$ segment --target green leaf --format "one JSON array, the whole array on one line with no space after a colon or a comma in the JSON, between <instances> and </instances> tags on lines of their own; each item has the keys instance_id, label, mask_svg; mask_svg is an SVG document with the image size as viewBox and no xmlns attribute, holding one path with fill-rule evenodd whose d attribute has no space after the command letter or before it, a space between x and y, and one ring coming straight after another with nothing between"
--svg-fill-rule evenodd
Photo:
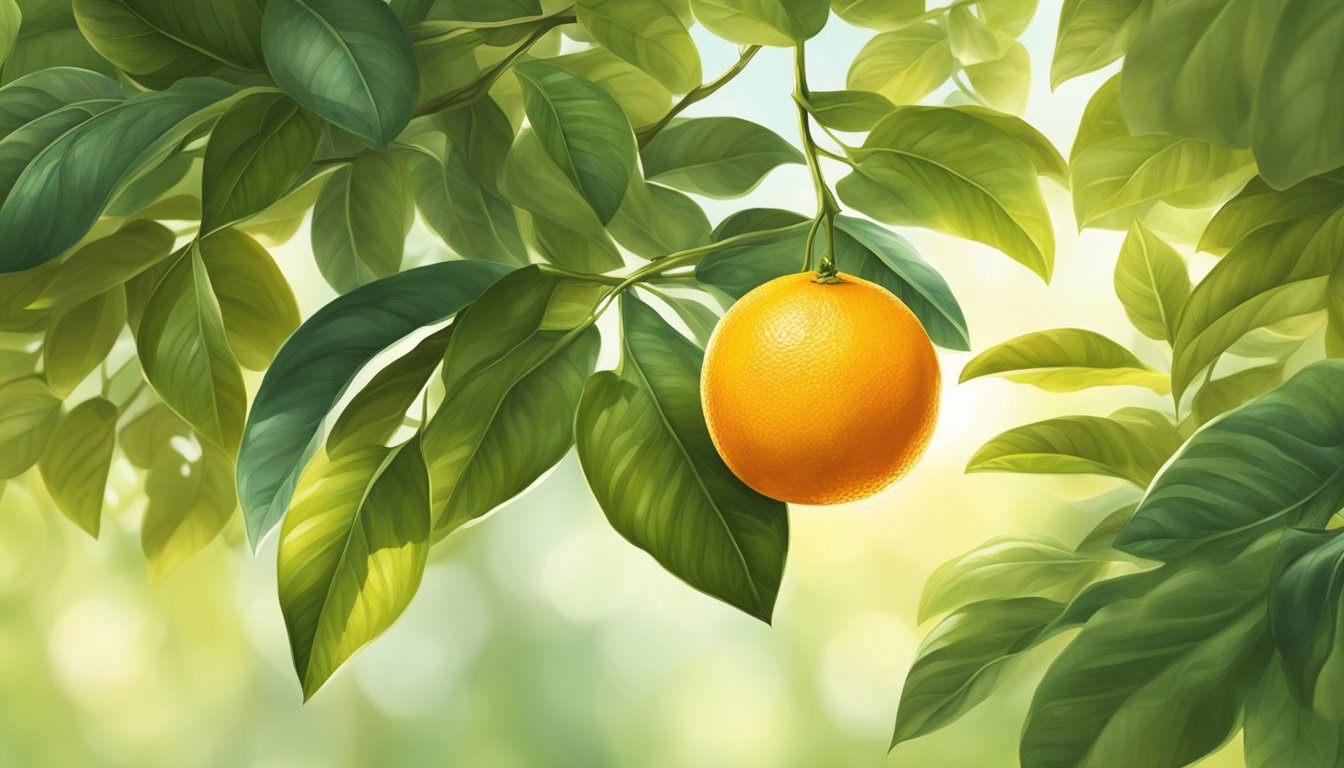
<instances>
[{"instance_id":1,"label":"green leaf","mask_svg":"<svg viewBox=\"0 0 1344 768\"><path fill-rule=\"evenodd\" d=\"M1344 246L1344 210L1328 218L1316 216L1257 229L1234 247L1192 292L1181 313L1173 347L1173 389L1183 395L1202 370L1211 365L1248 332L1292 317L1319 311L1325 307L1327 282L1337 255Z\"/></svg>"},{"instance_id":2,"label":"green leaf","mask_svg":"<svg viewBox=\"0 0 1344 768\"><path fill-rule=\"evenodd\" d=\"M876 35L863 46L848 70L846 85L848 89L876 92L897 104L911 104L917 102L941 85L953 74L955 63L945 29L931 21Z\"/></svg>"},{"instance_id":3,"label":"green leaf","mask_svg":"<svg viewBox=\"0 0 1344 768\"><path fill-rule=\"evenodd\" d=\"M217 301L228 342L240 365L253 370L264 371L282 344L299 324L300 317L296 299L286 279L267 250L246 234L236 229L224 229L202 240L198 247Z\"/></svg>"},{"instance_id":4,"label":"green leaf","mask_svg":"<svg viewBox=\"0 0 1344 768\"><path fill-rule=\"evenodd\" d=\"M954 57L964 66L998 60L1006 54L1008 45L1012 40L1007 36L992 29L965 5L953 5L948 12L946 26L949 44Z\"/></svg>"},{"instance_id":5,"label":"green leaf","mask_svg":"<svg viewBox=\"0 0 1344 768\"><path fill-rule=\"evenodd\" d=\"M304 107L379 148L385 148L408 124L416 107L419 88L419 74L410 38L392 10L381 0L269 0L263 16L261 39L268 70L282 89Z\"/></svg>"},{"instance_id":6,"label":"green leaf","mask_svg":"<svg viewBox=\"0 0 1344 768\"><path fill-rule=\"evenodd\" d=\"M455 319L444 357L443 379L446 395L423 432L424 453L431 479L435 538L442 537L524 491L568 452L574 441L574 416L585 381L595 367L600 341L596 328L588 327L588 317L608 286L557 276L536 265L515 271L493 285Z\"/></svg>"},{"instance_id":7,"label":"green leaf","mask_svg":"<svg viewBox=\"0 0 1344 768\"><path fill-rule=\"evenodd\" d=\"M19 35L22 19L22 12L15 0L0 0L0 65L3 64L13 50Z\"/></svg>"},{"instance_id":8,"label":"green leaf","mask_svg":"<svg viewBox=\"0 0 1344 768\"><path fill-rule=\"evenodd\" d=\"M645 290L656 296L671 309L682 321L690 332L692 337L702 349L707 345L715 327L721 318L720 313L696 299L670 292L657 290L644 286Z\"/></svg>"},{"instance_id":9,"label":"green leaf","mask_svg":"<svg viewBox=\"0 0 1344 768\"><path fill-rule=\"evenodd\" d=\"M1321 524L1344 503L1344 404L1338 396L1344 383L1344 360L1327 360L1310 365L1273 391L1197 432L1156 480L1116 544L1120 549L1150 559L1165 559L1185 553L1208 540L1246 541L1268 529L1300 524Z\"/></svg>"},{"instance_id":10,"label":"green leaf","mask_svg":"<svg viewBox=\"0 0 1344 768\"><path fill-rule=\"evenodd\" d=\"M801 98L801 103L820 124L836 130L849 131L869 131L896 107L888 98L874 92L859 90L839 90L835 91L813 91Z\"/></svg>"},{"instance_id":11,"label":"green leaf","mask_svg":"<svg viewBox=\"0 0 1344 768\"><path fill-rule=\"evenodd\" d=\"M1149 338L1174 342L1179 314L1191 292L1191 283L1186 265L1179 254L1136 219L1131 225L1120 251L1114 274L1115 292L1134 327Z\"/></svg>"},{"instance_id":12,"label":"green leaf","mask_svg":"<svg viewBox=\"0 0 1344 768\"><path fill-rule=\"evenodd\" d=\"M61 400L52 394L44 381L34 376L0 383L0 479L8 479L19 476L39 460L61 415Z\"/></svg>"},{"instance_id":13,"label":"green leaf","mask_svg":"<svg viewBox=\"0 0 1344 768\"><path fill-rule=\"evenodd\" d=\"M261 71L261 40L262 0L222 0L184 5L172 0L73 0L74 15L81 31L95 50L122 70L153 87L163 87L182 77L208 74L222 65L240 70Z\"/></svg>"},{"instance_id":14,"label":"green leaf","mask_svg":"<svg viewBox=\"0 0 1344 768\"><path fill-rule=\"evenodd\" d=\"M1339 722L1344 719L1344 696L1340 690L1344 675L1341 671L1340 658L1344 651L1344 611L1340 608L1344 593L1344 539L1337 531L1289 530L1285 534L1279 553L1271 593L1269 619L1274 639L1282 658L1287 681L1298 701L1331 722L1338 737Z\"/></svg>"},{"instance_id":15,"label":"green leaf","mask_svg":"<svg viewBox=\"0 0 1344 768\"><path fill-rule=\"evenodd\" d=\"M1009 430L992 439L976 452L968 464L966 472L1000 471L1042 474L1098 474L1122 479L1144 488L1181 443L1181 437L1167 417L1154 411L1136 408L1124 408L1107 417L1083 416L1064 416L1037 422Z\"/></svg>"},{"instance_id":16,"label":"green leaf","mask_svg":"<svg viewBox=\"0 0 1344 768\"><path fill-rule=\"evenodd\" d=\"M1224 377L1212 380L1202 385L1194 396L1191 407L1191 413L1197 423L1203 424L1224 413L1235 409L1271 389L1282 381L1284 372L1284 362L1280 362L1267 365L1246 369Z\"/></svg>"},{"instance_id":17,"label":"green leaf","mask_svg":"<svg viewBox=\"0 0 1344 768\"><path fill-rule=\"evenodd\" d=\"M10 245L0 256L0 272L13 272L45 263L79 241L92 227L117 190L213 112L208 108L230 95L234 87L219 82L194 79L180 82L167 91L142 93L75 124L40 151L20 174L0 209L0 238Z\"/></svg>"},{"instance_id":18,"label":"green leaf","mask_svg":"<svg viewBox=\"0 0 1344 768\"><path fill-rule=\"evenodd\" d=\"M1169 376L1146 365L1125 348L1107 337L1085 329L1063 328L1026 334L989 348L967 363L960 376L959 383L989 375L1001 376L1011 381L1033 385L1048 391L1067 392L1098 386L1134 385L1146 387L1160 394L1171 391Z\"/></svg>"},{"instance_id":19,"label":"green leaf","mask_svg":"<svg viewBox=\"0 0 1344 768\"><path fill-rule=\"evenodd\" d=\"M301 182L300 186L260 213L239 224L238 228L255 238L264 245L273 247L285 244L295 236L313 208L321 189L328 177L320 172L305 181Z\"/></svg>"},{"instance_id":20,"label":"green leaf","mask_svg":"<svg viewBox=\"0 0 1344 768\"><path fill-rule=\"evenodd\" d=\"M528 119L546 154L591 204L600 221L605 224L615 215L636 167L636 144L629 122L617 103L599 87L566 69L538 61L530 61L513 67L521 82Z\"/></svg>"},{"instance_id":21,"label":"green leaf","mask_svg":"<svg viewBox=\"0 0 1344 768\"><path fill-rule=\"evenodd\" d=\"M134 220L125 224L115 233L92 241L80 248L61 264L57 272L57 279L51 280L30 306L43 309L68 309L121 286L133 277L158 264L171 255L175 237L171 230L153 221Z\"/></svg>"},{"instance_id":22,"label":"green leaf","mask_svg":"<svg viewBox=\"0 0 1344 768\"><path fill-rule=\"evenodd\" d=\"M25 76L0 88L0 140L7 139L17 132L64 109L82 107L89 113L120 102L131 93L129 89L104 75L70 67L56 67ZM24 164L35 154L32 147L27 147ZM6 177L5 189L11 186L13 179ZM6 145L6 164L12 158Z\"/></svg>"},{"instance_id":23,"label":"green leaf","mask_svg":"<svg viewBox=\"0 0 1344 768\"><path fill-rule=\"evenodd\" d=\"M1019 115L1025 110L1031 85L1030 57L1026 47L1020 42L1009 40L1006 44L1004 54L998 59L966 65L964 69L969 83L988 105L1002 111Z\"/></svg>"},{"instance_id":24,"label":"green leaf","mask_svg":"<svg viewBox=\"0 0 1344 768\"><path fill-rule=\"evenodd\" d=\"M99 366L111 351L126 322L126 305L124 292L117 287L107 292L68 309L59 311L52 320L43 344L43 367L45 378L54 393L63 398L68 397L75 387Z\"/></svg>"},{"instance_id":25,"label":"green leaf","mask_svg":"<svg viewBox=\"0 0 1344 768\"><path fill-rule=\"evenodd\" d=\"M542 15L540 0L464 0L435 0L429 14L429 18L445 20L488 23Z\"/></svg>"},{"instance_id":26,"label":"green leaf","mask_svg":"<svg viewBox=\"0 0 1344 768\"><path fill-rule=\"evenodd\" d=\"M713 230L711 237L716 242L744 233L788 228L800 223L812 221L807 217L792 211L773 208L748 208L733 213L724 218Z\"/></svg>"},{"instance_id":27,"label":"green leaf","mask_svg":"<svg viewBox=\"0 0 1344 768\"><path fill-rule=\"evenodd\" d=\"M71 3L64 0L17 0L16 4L22 16L21 24L8 57L0 60L0 85L12 82L27 75L55 67L76 67L107 75L114 75L117 69L93 49L84 37L75 22Z\"/></svg>"},{"instance_id":28,"label":"green leaf","mask_svg":"<svg viewBox=\"0 0 1344 768\"><path fill-rule=\"evenodd\" d=\"M958 609L938 624L924 639L904 683L891 747L947 726L986 699L1015 659L1044 639L1051 624L1065 607L1060 603L1036 597L1018 597L975 602Z\"/></svg>"},{"instance_id":29,"label":"green leaf","mask_svg":"<svg viewBox=\"0 0 1344 768\"><path fill-rule=\"evenodd\" d=\"M243 97L229 107L215 124L205 151L202 190L203 209L202 232L208 234L243 220L269 207L287 194L305 174L316 152L321 129L318 119L284 95L262 92Z\"/></svg>"},{"instance_id":30,"label":"green leaf","mask_svg":"<svg viewBox=\"0 0 1344 768\"><path fill-rule=\"evenodd\" d=\"M709 243L711 234L708 218L698 204L684 194L646 181L637 176L631 178L631 183L620 208L608 227L614 238L623 246L633 253L644 258L654 259Z\"/></svg>"},{"instance_id":31,"label":"green leaf","mask_svg":"<svg viewBox=\"0 0 1344 768\"><path fill-rule=\"evenodd\" d=\"M710 117L683 120L674 123L659 133L640 153L646 179L685 191L720 199L739 197L755 189L770 171L783 164L802 164L804 160L802 153L769 129L743 119L731 117Z\"/></svg>"},{"instance_id":32,"label":"green leaf","mask_svg":"<svg viewBox=\"0 0 1344 768\"><path fill-rule=\"evenodd\" d=\"M319 269L327 283L340 294L355 288L396 273L401 268L406 236L413 224L414 212L409 175L404 159L392 153L368 152L362 154L347 167L338 170L329 177L318 194L311 227L312 249Z\"/></svg>"},{"instance_id":33,"label":"green leaf","mask_svg":"<svg viewBox=\"0 0 1344 768\"><path fill-rule=\"evenodd\" d=\"M1074 553L1053 540L1045 538L1018 538L1002 537L994 539L959 557L944 563L928 578L920 602L917 619L921 623L939 614L946 613L976 601L1006 599L1016 597L1038 597L1065 603L1101 575L1104 565L1102 561Z\"/></svg>"},{"instance_id":34,"label":"green leaf","mask_svg":"<svg viewBox=\"0 0 1344 768\"><path fill-rule=\"evenodd\" d=\"M1178 207L1200 208L1215 205L1244 183L1255 171L1249 151L1219 146L1200 141L1159 134L1131 135L1120 109L1121 80L1117 74L1098 89L1086 107L1069 160L1076 218L1081 227L1093 225L1109 213L1159 201ZM1127 227L1130 220L1126 217L1122 226Z\"/></svg>"},{"instance_id":35,"label":"green leaf","mask_svg":"<svg viewBox=\"0 0 1344 768\"><path fill-rule=\"evenodd\" d=\"M995 129L1011 138L1029 155L1039 175L1048 177L1067 187L1069 172L1067 164L1057 148L1038 130L1019 117L976 105L941 106L941 109L951 110L973 118Z\"/></svg>"},{"instance_id":36,"label":"green leaf","mask_svg":"<svg viewBox=\"0 0 1344 768\"><path fill-rule=\"evenodd\" d=\"M420 396L433 372L442 362L451 332L451 327L430 334L409 351L378 372L343 409L328 435L326 449L328 455L334 457L371 445L385 445L403 424L409 410Z\"/></svg>"},{"instance_id":37,"label":"green leaf","mask_svg":"<svg viewBox=\"0 0 1344 768\"><path fill-rule=\"evenodd\" d=\"M425 568L429 531L429 485L417 438L393 449L372 446L313 467L295 496L295 503L281 533L278 560L278 590L294 661L306 702L348 658L391 626L417 591Z\"/></svg>"},{"instance_id":38,"label":"green leaf","mask_svg":"<svg viewBox=\"0 0 1344 768\"><path fill-rule=\"evenodd\" d=\"M1116 559L1117 552L1114 548L1115 539L1131 517L1137 506L1137 503L1128 503L1113 511L1100 521L1079 543L1074 550L1076 554L1111 560Z\"/></svg>"},{"instance_id":39,"label":"green leaf","mask_svg":"<svg viewBox=\"0 0 1344 768\"><path fill-rule=\"evenodd\" d=\"M788 47L812 37L821 31L829 16L828 0L691 0L690 4L695 17L712 33L728 41L745 45L762 45Z\"/></svg>"},{"instance_id":40,"label":"green leaf","mask_svg":"<svg viewBox=\"0 0 1344 768\"><path fill-rule=\"evenodd\" d=\"M551 63L568 68L606 91L624 111L633 127L640 128L657 123L670 108L672 101L671 91L647 73L601 48L592 48L548 59Z\"/></svg>"},{"instance_id":41,"label":"green leaf","mask_svg":"<svg viewBox=\"0 0 1344 768\"><path fill-rule=\"evenodd\" d=\"M94 538L98 538L105 488L114 452L117 409L112 403L102 398L94 398L80 403L62 417L54 429L38 464L44 481L58 509L69 519Z\"/></svg>"},{"instance_id":42,"label":"green leaf","mask_svg":"<svg viewBox=\"0 0 1344 768\"><path fill-rule=\"evenodd\" d=\"M488 285L508 271L504 266L480 261L452 261L411 269L356 289L330 302L302 324L282 347L263 380L252 405L238 457L237 483L249 540L255 549L288 508L299 475L320 446L323 421L362 367L384 349L423 326L440 322L477 297Z\"/></svg>"},{"instance_id":43,"label":"green leaf","mask_svg":"<svg viewBox=\"0 0 1344 768\"><path fill-rule=\"evenodd\" d=\"M1262 227L1305 218L1315 215L1327 215L1344 208L1344 169L1305 180L1285 190L1275 190L1259 177L1254 178L1231 200L1221 207L1207 225L1200 238L1199 250L1222 255L1253 231Z\"/></svg>"},{"instance_id":44,"label":"green leaf","mask_svg":"<svg viewBox=\"0 0 1344 768\"><path fill-rule=\"evenodd\" d=\"M410 155L410 168L417 204L430 228L463 257L522 264L528 260L513 207L499 191L498 180L510 148L513 130L507 118L493 100L484 98L467 107L443 112L438 119L449 137L441 160L422 152Z\"/></svg>"},{"instance_id":45,"label":"green leaf","mask_svg":"<svg viewBox=\"0 0 1344 768\"><path fill-rule=\"evenodd\" d=\"M902 107L880 123L853 156L858 161L854 172L840 181L836 189L845 203L888 224L922 226L979 241L998 249L1048 280L1053 268L1054 236L1050 218L1036 180L1036 160L1017 139L973 113L946 107Z\"/></svg>"},{"instance_id":46,"label":"green leaf","mask_svg":"<svg viewBox=\"0 0 1344 768\"><path fill-rule=\"evenodd\" d=\"M599 372L586 383L575 426L579 459L591 488L615 530L688 584L769 623L783 570L788 538L786 506L753 492L731 473L712 445L698 397L702 351L666 324L653 309L628 294L622 297L622 364L616 372Z\"/></svg>"},{"instance_id":47,"label":"green leaf","mask_svg":"<svg viewBox=\"0 0 1344 768\"><path fill-rule=\"evenodd\" d=\"M1140 597L1119 601L1099 611L1050 667L1035 693L1024 728L1019 755L1023 768L1062 768L1066 766L1123 764L1156 768L1178 768L1192 763L1221 746L1236 730L1245 696L1268 657L1264 613L1265 583L1276 540L1260 543L1235 558L1180 571Z\"/></svg>"},{"instance_id":48,"label":"green leaf","mask_svg":"<svg viewBox=\"0 0 1344 768\"><path fill-rule=\"evenodd\" d=\"M1120 99L1128 126L1134 134L1163 133L1234 147L1251 145L1251 120L1257 85L1272 35L1278 22L1284 0L1182 0L1162 7L1134 40L1124 65ZM1281 112L1275 114L1276 121L1287 117Z\"/></svg>"},{"instance_id":49,"label":"green leaf","mask_svg":"<svg viewBox=\"0 0 1344 768\"><path fill-rule=\"evenodd\" d=\"M1336 768L1344 758L1344 733L1339 725L1323 718L1308 708L1302 707L1293 697L1281 659L1276 655L1269 663L1251 690L1246 703L1244 730L1246 768L1278 768L1285 765L1300 768Z\"/></svg>"},{"instance_id":50,"label":"green leaf","mask_svg":"<svg viewBox=\"0 0 1344 768\"><path fill-rule=\"evenodd\" d=\"M1344 148L1336 141L1322 141L1321 136L1337 136L1344 125L1344 96L1328 85L1344 78L1344 63L1340 60L1335 42L1344 34L1344 5L1316 0L1287 0L1273 35L1259 81L1253 131L1253 148L1260 174L1272 187L1284 189L1309 177L1344 165Z\"/></svg>"},{"instance_id":51,"label":"green leaf","mask_svg":"<svg viewBox=\"0 0 1344 768\"><path fill-rule=\"evenodd\" d=\"M1065 0L1060 16L1055 49L1051 67L1051 88L1057 88L1068 80L1102 68L1124 55L1147 22L1153 10L1153 0Z\"/></svg>"},{"instance_id":52,"label":"green leaf","mask_svg":"<svg viewBox=\"0 0 1344 768\"><path fill-rule=\"evenodd\" d=\"M150 296L139 323L136 337L139 356L146 378L166 403L200 435L232 456L237 450L246 412L246 396L241 371L228 342L220 307L200 247L194 244L185 249L160 280Z\"/></svg>"},{"instance_id":53,"label":"green leaf","mask_svg":"<svg viewBox=\"0 0 1344 768\"><path fill-rule=\"evenodd\" d=\"M910 19L923 13L925 9L925 0L831 0L832 10L842 19L852 25L881 30L893 30L906 26L910 23Z\"/></svg>"},{"instance_id":54,"label":"green leaf","mask_svg":"<svg viewBox=\"0 0 1344 768\"><path fill-rule=\"evenodd\" d=\"M979 0L976 4L979 14L989 26L1011 37L1018 37L1026 30L1036 13L1039 0Z\"/></svg>"},{"instance_id":55,"label":"green leaf","mask_svg":"<svg viewBox=\"0 0 1344 768\"><path fill-rule=\"evenodd\" d=\"M598 43L608 50L650 74L673 92L687 92L700 85L702 75L699 52L686 28L674 12L660 0L580 0L576 5L577 22Z\"/></svg>"}]
</instances>

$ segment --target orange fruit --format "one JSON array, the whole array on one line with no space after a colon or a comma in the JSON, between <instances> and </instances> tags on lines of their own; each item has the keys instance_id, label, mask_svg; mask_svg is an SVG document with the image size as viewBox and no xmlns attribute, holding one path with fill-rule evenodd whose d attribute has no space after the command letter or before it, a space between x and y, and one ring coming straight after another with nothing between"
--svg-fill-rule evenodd
<instances>
[{"instance_id":1,"label":"orange fruit","mask_svg":"<svg viewBox=\"0 0 1344 768\"><path fill-rule=\"evenodd\" d=\"M933 346L917 318L897 297L879 285L843 273L839 283L815 283L813 272L780 277L751 290L726 313L708 343L701 379L702 402L712 440L729 468L748 486L769 497L798 504L834 504L872 496L903 476L925 452L936 422L941 376Z\"/></svg>"}]
</instances>

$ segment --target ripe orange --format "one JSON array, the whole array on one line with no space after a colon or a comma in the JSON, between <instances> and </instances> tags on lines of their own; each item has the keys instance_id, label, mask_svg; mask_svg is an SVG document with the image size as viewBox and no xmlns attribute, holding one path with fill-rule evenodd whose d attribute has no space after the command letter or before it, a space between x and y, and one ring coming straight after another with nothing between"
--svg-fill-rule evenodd
<instances>
[{"instance_id":1,"label":"ripe orange","mask_svg":"<svg viewBox=\"0 0 1344 768\"><path fill-rule=\"evenodd\" d=\"M701 381L701 395L711 438L730 469L747 485L768 497L799 504L833 504L872 496L903 476L923 454L932 436L939 402L940 372L933 346L917 318L896 296L874 283L844 274L840 283L819 284L813 271L777 278L749 292L726 313L708 343Z\"/></svg>"}]
</instances>

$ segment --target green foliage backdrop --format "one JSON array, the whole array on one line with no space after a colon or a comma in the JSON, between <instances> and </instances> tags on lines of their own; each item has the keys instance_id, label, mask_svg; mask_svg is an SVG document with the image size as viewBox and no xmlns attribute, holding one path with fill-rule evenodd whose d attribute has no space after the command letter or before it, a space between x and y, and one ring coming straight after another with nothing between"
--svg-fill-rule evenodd
<instances>
[{"instance_id":1,"label":"green foliage backdrop","mask_svg":"<svg viewBox=\"0 0 1344 768\"><path fill-rule=\"evenodd\" d=\"M155 0L0 0L0 287L7 379L0 383L0 478L35 471L69 521L97 538L109 473L123 459L144 475L143 551L157 580L225 531L237 513L254 551L278 526L278 593L304 698L398 618L418 590L430 550L530 487L573 448L611 527L689 585L768 623L772 618L790 541L786 507L741 485L712 450L697 399L701 349L721 310L759 283L801 269L842 270L884 285L909 305L941 348L970 350L972 333L948 283L895 228L926 228L987 245L1048 282L1055 268L1056 232L1040 181L1068 188L1078 227L1122 231L1114 294L1147 345L1134 349L1086 328L1045 329L985 348L961 370L961 382L994 375L1052 392L1135 385L1171 399L1168 408L1126 407L1107 416L1064 415L1007 430L971 456L966 471L1102 475L1127 488L1103 497L1114 508L1076 545L1042 537L1001 537L938 570L927 585L920 620L936 618L904 685L892 746L946 726L986 699L1012 664L1052 637L1070 637L1036 690L1021 739L1022 766L1183 766L1215 750L1243 726L1249 766L1337 766L1343 760L1338 518L1344 499L1344 363L1344 310L1344 7L1330 0L1066 0L1049 73L1054 86L1123 61L1090 99L1067 158L1022 118L1032 62L1019 38L1036 13L1036 0L706 0L236 0L186 4ZM712 101L766 46L789 49L798 135L788 139ZM816 215L745 207L713 226L697 198L735 201L790 163L809 169ZM315 267L339 297L307 318L268 250L291 238L309 216ZM806 42L835 22L871 29L840 91L809 88ZM404 269L405 240L418 218L456 257ZM705 75L693 25L741 48L730 69ZM1182 253L1195 247L1220 261L1194 282ZM618 313L618 339L601 339L598 320ZM368 366L410 338L415 345L373 372ZM620 358L615 370L596 370L604 349ZM682 116L703 100L720 116Z\"/></svg>"}]
</instances>

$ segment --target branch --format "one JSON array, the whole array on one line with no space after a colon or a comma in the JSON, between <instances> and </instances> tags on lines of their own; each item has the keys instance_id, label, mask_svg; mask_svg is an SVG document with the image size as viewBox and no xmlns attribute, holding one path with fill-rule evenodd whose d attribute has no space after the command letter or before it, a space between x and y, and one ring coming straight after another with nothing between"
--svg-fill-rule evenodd
<instances>
[{"instance_id":1,"label":"branch","mask_svg":"<svg viewBox=\"0 0 1344 768\"><path fill-rule=\"evenodd\" d=\"M712 95L741 73L762 47L758 45L752 45L743 49L737 62L721 76L712 81L703 84L691 90L656 123L637 132L638 146L643 148L678 115L692 105Z\"/></svg>"}]
</instances>

